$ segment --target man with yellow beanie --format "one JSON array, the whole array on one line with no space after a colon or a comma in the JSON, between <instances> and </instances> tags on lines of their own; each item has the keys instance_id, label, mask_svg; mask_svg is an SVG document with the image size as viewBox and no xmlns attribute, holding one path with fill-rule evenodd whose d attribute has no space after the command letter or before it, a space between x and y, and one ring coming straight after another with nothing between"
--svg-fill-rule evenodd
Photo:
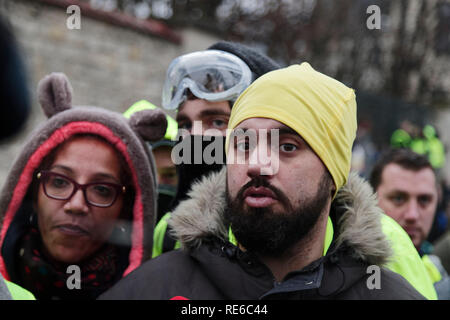
<instances>
[{"instance_id":1,"label":"man with yellow beanie","mask_svg":"<svg viewBox=\"0 0 450 320\"><path fill-rule=\"evenodd\" d=\"M101 299L424 299L402 276L383 268L392 254L390 244L383 233L380 221L382 215L369 185L355 175L349 175L351 150L356 130L356 105L354 92L341 83L316 71L307 62L268 73L251 84L238 99L232 109L226 143L227 157L227 169L204 178L193 186L188 199L180 203L169 222L176 238L182 243L182 250L176 250L149 261L102 296Z\"/></svg>"}]
</instances>

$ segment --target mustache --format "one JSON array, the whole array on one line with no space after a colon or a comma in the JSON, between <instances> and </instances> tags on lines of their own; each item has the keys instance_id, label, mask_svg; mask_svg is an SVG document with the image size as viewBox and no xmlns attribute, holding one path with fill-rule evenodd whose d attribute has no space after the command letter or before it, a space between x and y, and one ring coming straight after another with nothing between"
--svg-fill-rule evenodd
<instances>
[{"instance_id":1,"label":"mustache","mask_svg":"<svg viewBox=\"0 0 450 320\"><path fill-rule=\"evenodd\" d=\"M240 189L237 194L235 199L241 203L244 199L243 195L246 190L251 187L263 187L271 190L275 195L278 201L282 203L288 210L292 210L293 207L290 201L286 195L279 189L268 182L267 179L262 176L257 176L253 178L247 183L242 187Z\"/></svg>"}]
</instances>

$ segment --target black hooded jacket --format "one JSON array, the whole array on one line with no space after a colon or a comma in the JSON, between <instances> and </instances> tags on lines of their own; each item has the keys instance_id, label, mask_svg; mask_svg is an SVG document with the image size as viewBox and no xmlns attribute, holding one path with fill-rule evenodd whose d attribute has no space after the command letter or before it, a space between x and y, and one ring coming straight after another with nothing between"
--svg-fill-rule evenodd
<instances>
[{"instance_id":1,"label":"black hooded jacket","mask_svg":"<svg viewBox=\"0 0 450 320\"><path fill-rule=\"evenodd\" d=\"M219 173L213 174L194 186L189 194L190 199L183 201L174 212L170 223L183 248L162 255L145 263L100 297L102 299L169 299L180 296L191 299L424 299L403 277L382 267L388 260L391 253L390 246L381 230L380 219L381 211L376 205L376 200L369 185L356 175L351 175L349 181L339 192L333 203L330 215L335 226L334 239L326 255L301 270L289 273L281 283L276 282L270 270L253 255L242 251L228 241L228 230L222 215L225 203L225 169ZM374 279L377 271L380 279L378 285Z\"/></svg>"}]
</instances>

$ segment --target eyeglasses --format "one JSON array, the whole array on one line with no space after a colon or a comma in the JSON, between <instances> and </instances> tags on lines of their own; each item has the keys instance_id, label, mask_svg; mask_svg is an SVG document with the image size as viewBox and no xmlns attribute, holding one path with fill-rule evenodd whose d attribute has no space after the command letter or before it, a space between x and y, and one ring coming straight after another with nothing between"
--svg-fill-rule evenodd
<instances>
[{"instance_id":1,"label":"eyeglasses","mask_svg":"<svg viewBox=\"0 0 450 320\"><path fill-rule=\"evenodd\" d=\"M117 184L105 182L97 182L85 184L79 184L67 176L49 171L41 171L37 174L37 178L42 182L45 195L51 199L60 200L69 200L80 188L83 192L85 201L90 205L104 208L112 206L120 193L126 193L126 187Z\"/></svg>"},{"instance_id":2,"label":"eyeglasses","mask_svg":"<svg viewBox=\"0 0 450 320\"><path fill-rule=\"evenodd\" d=\"M234 101L239 95L243 91L250 85L252 78L252 72L246 63L238 57L230 53L219 50L206 50L187 54L174 59L169 66L166 75L162 96L162 105L164 109L170 110L177 109L186 99L187 88L198 98L210 101Z\"/></svg>"}]
</instances>

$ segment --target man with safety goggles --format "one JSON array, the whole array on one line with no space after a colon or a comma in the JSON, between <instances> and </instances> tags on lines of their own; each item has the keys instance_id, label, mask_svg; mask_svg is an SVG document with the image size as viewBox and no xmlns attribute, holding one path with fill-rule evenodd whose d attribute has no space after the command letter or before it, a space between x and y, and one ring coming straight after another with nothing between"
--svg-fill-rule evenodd
<instances>
[{"instance_id":1,"label":"man with safety goggles","mask_svg":"<svg viewBox=\"0 0 450 320\"><path fill-rule=\"evenodd\" d=\"M281 68L276 62L255 50L241 44L233 42L219 41L206 50L182 55L171 62L167 71L162 96L162 107L167 110L177 110L176 119L179 129L185 134L177 141L190 147L192 158L198 150L200 144L202 152L210 145L225 145L225 135L233 103L242 92L257 78L270 71ZM187 198L187 193L194 181L211 172L219 171L225 163L225 155L222 160L208 165L204 160L183 162L177 165L178 187L176 196L170 207L175 208L179 202ZM154 235L153 258L180 246L171 236L166 223L170 217L169 211L158 223L155 229ZM202 138L209 135L208 139Z\"/></svg>"},{"instance_id":2,"label":"man with safety goggles","mask_svg":"<svg viewBox=\"0 0 450 320\"><path fill-rule=\"evenodd\" d=\"M222 69L224 64L218 64L219 60L207 59L205 55L200 59L190 59L190 54L174 60L169 68L164 89L163 108L174 110L178 107L177 120L179 127L191 133L180 142L194 141L188 145L192 146L191 155L198 154L199 148L195 149L195 139L206 135L214 128L208 124L215 125L218 130L214 130L217 134L222 133L209 139L201 139L202 151L217 139L224 139L225 130L217 128L223 115L226 128L233 103L236 98L232 93L237 93L230 89L234 86L223 84L211 70ZM431 281L419 256L414 254L415 249L408 237L404 237L401 227L393 221L387 219L382 219L383 231L394 245L394 257L388 269L400 274L406 279L422 294L428 299L437 299L436 292ZM273 61L241 45L227 42L219 42L205 51L220 50L233 54L243 60L252 72L252 81L271 70L279 68ZM193 182L214 171L219 171L224 164L194 164L191 160L190 164L182 163L176 167L179 179L177 195L171 207L173 211L180 201L185 200ZM170 213L160 220L154 232L154 238L153 257L157 256L180 246L170 235L167 221L170 217ZM235 88L240 83L241 77L235 76ZM196 126L196 121L201 121L202 126ZM222 97L226 92L230 94L227 98ZM210 61L216 61L216 68L212 63L212 68ZM192 76L182 77L183 72ZM240 70L237 67L226 70ZM195 73L202 68L203 73ZM230 242L234 237L230 232ZM225 78L226 72L222 72L223 77ZM198 68L191 68L194 64Z\"/></svg>"}]
</instances>

